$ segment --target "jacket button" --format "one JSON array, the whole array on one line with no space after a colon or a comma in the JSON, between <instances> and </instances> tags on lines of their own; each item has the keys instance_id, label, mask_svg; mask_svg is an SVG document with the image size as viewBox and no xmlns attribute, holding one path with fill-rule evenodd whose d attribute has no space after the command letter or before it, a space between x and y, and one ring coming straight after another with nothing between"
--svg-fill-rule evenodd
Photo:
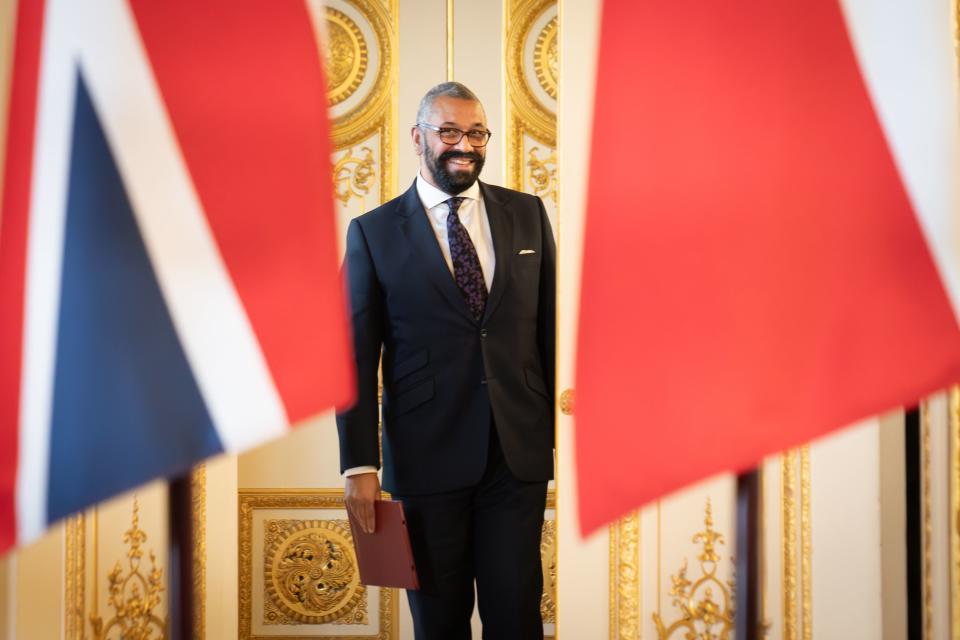
<instances>
[{"instance_id":1,"label":"jacket button","mask_svg":"<svg viewBox=\"0 0 960 640\"><path fill-rule=\"evenodd\" d=\"M480 330L480 334L481 338L483 338L487 337L487 329L483 328Z\"/></svg>"}]
</instances>

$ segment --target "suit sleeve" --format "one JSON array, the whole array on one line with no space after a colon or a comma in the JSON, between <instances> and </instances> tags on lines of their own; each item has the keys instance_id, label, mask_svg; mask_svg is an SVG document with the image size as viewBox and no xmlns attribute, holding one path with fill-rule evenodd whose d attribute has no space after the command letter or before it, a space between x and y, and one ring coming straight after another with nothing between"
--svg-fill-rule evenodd
<instances>
[{"instance_id":1,"label":"suit sleeve","mask_svg":"<svg viewBox=\"0 0 960 640\"><path fill-rule=\"evenodd\" d=\"M546 385L550 395L552 415L556 402L555 376L556 282L556 248L552 228L541 198L537 198L539 210L542 239L541 245L543 253L541 263L538 317L537 338L545 376Z\"/></svg>"},{"instance_id":2,"label":"suit sleeve","mask_svg":"<svg viewBox=\"0 0 960 640\"><path fill-rule=\"evenodd\" d=\"M351 313L357 380L357 401L351 409L338 414L336 419L339 439L341 473L350 468L362 466L380 467L379 437L378 371L383 337L383 297L364 232L357 220L352 220L348 228L344 269Z\"/></svg>"}]
</instances>

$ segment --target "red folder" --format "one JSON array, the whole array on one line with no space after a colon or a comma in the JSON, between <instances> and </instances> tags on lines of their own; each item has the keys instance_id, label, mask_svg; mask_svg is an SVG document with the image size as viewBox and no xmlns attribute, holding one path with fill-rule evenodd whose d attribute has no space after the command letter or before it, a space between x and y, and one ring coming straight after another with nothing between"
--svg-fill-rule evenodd
<instances>
[{"instance_id":1,"label":"red folder","mask_svg":"<svg viewBox=\"0 0 960 640\"><path fill-rule=\"evenodd\" d=\"M399 501L375 501L375 532L370 534L364 533L352 513L347 509L360 573L360 582L365 585L411 589L415 590L419 588L418 580L402 505Z\"/></svg>"}]
</instances>

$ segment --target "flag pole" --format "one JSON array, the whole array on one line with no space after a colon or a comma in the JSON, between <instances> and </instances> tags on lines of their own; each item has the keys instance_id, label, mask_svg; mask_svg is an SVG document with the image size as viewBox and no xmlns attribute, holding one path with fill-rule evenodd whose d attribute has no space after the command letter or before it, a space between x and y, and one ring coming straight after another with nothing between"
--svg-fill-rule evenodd
<instances>
[{"instance_id":1,"label":"flag pole","mask_svg":"<svg viewBox=\"0 0 960 640\"><path fill-rule=\"evenodd\" d=\"M169 635L170 640L189 640L193 635L193 529L192 506L192 487L190 470L170 480L168 493L169 553L168 593Z\"/></svg>"},{"instance_id":2,"label":"flag pole","mask_svg":"<svg viewBox=\"0 0 960 640\"><path fill-rule=\"evenodd\" d=\"M761 542L760 531L760 488L761 474L759 468L740 473L737 478L736 535L736 583L735 637L739 640L761 640L763 633L760 606L760 546Z\"/></svg>"}]
</instances>

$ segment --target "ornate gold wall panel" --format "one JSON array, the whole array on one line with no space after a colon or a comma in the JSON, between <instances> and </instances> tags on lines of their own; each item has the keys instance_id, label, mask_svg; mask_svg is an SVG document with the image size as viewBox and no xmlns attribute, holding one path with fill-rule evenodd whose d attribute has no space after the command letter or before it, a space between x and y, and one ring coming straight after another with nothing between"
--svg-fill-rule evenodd
<instances>
[{"instance_id":1,"label":"ornate gold wall panel","mask_svg":"<svg viewBox=\"0 0 960 640\"><path fill-rule=\"evenodd\" d=\"M549 207L555 211L558 197L557 172L556 110L559 81L559 24L556 0L506 0L505 13L505 56L507 88L506 124L507 128L507 186L541 196Z\"/></svg>"},{"instance_id":2,"label":"ornate gold wall panel","mask_svg":"<svg viewBox=\"0 0 960 640\"><path fill-rule=\"evenodd\" d=\"M241 490L239 498L239 637L244 640L302 638L305 634L318 638L395 640L398 636L398 590L361 586L341 489L295 490Z\"/></svg>"},{"instance_id":3,"label":"ornate gold wall panel","mask_svg":"<svg viewBox=\"0 0 960 640\"><path fill-rule=\"evenodd\" d=\"M343 207L356 198L361 199L363 209L367 209L389 199L396 191L395 178L396 150L394 144L396 130L398 67L396 43L398 30L397 15L397 0L328 0L324 3L308 0L317 33L327 33L323 45L323 56L328 77L328 100L332 122L334 180L337 197ZM377 186L376 201L363 202L363 197L370 193L374 182Z\"/></svg>"}]
</instances>

